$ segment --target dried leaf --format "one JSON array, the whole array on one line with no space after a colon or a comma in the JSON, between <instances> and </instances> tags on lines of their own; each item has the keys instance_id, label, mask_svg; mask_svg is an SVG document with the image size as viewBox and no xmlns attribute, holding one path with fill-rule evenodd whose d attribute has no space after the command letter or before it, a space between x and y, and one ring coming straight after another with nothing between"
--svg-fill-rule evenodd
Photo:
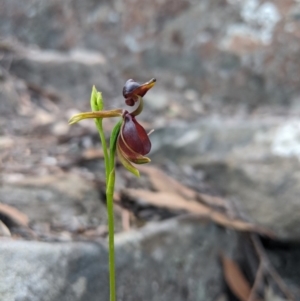
<instances>
[{"instance_id":1,"label":"dried leaf","mask_svg":"<svg viewBox=\"0 0 300 301\"><path fill-rule=\"evenodd\" d=\"M228 228L230 228L241 231L246 231L259 233L266 236L273 237L275 236L273 232L269 230L264 228L244 221L240 219L234 218L234 219L227 216L226 214L212 210L211 209L209 216L214 222Z\"/></svg>"},{"instance_id":2,"label":"dried leaf","mask_svg":"<svg viewBox=\"0 0 300 301\"><path fill-rule=\"evenodd\" d=\"M90 148L86 150L82 153L82 159L87 160L102 159L104 156L102 149L98 148Z\"/></svg>"},{"instance_id":3,"label":"dried leaf","mask_svg":"<svg viewBox=\"0 0 300 301\"><path fill-rule=\"evenodd\" d=\"M153 192L145 190L139 189L129 189L131 188L122 190L122 194L127 196L134 200L141 200L144 202L148 203L153 206L166 208L172 210L183 210L189 212L203 214L209 214L210 209L202 205L192 201L188 201L179 195L174 193L166 192Z\"/></svg>"},{"instance_id":4,"label":"dried leaf","mask_svg":"<svg viewBox=\"0 0 300 301\"><path fill-rule=\"evenodd\" d=\"M129 211L125 209L123 209L121 215L122 223L122 227L124 231L129 231L131 229L130 222L130 211Z\"/></svg>"},{"instance_id":5,"label":"dried leaf","mask_svg":"<svg viewBox=\"0 0 300 301\"><path fill-rule=\"evenodd\" d=\"M138 168L142 172L148 175L151 182L153 186L157 191L166 192L177 193L187 199L196 199L201 202L208 205L213 206L224 208L228 207L227 201L221 198L199 193L187 187L171 177L159 169L155 167L151 166L142 166Z\"/></svg>"},{"instance_id":6,"label":"dried leaf","mask_svg":"<svg viewBox=\"0 0 300 301\"><path fill-rule=\"evenodd\" d=\"M221 257L222 261L223 269L226 282L230 289L234 294L240 301L247 301L249 296L250 296L251 288L249 283L241 271L237 263L223 255Z\"/></svg>"},{"instance_id":7,"label":"dried leaf","mask_svg":"<svg viewBox=\"0 0 300 301\"><path fill-rule=\"evenodd\" d=\"M153 192L145 190L139 189L124 189L122 192L123 197L129 198L135 201L141 200L153 206L164 208L171 210L178 211L183 211L187 212L201 216L207 217L219 224L225 227L231 228L242 231L252 231L270 236L273 234L268 231L262 228L256 226L250 223L237 219L232 219L227 216L223 213L217 211L205 205L201 204L194 200L188 200L179 195L175 193L169 192Z\"/></svg>"},{"instance_id":8,"label":"dried leaf","mask_svg":"<svg viewBox=\"0 0 300 301\"><path fill-rule=\"evenodd\" d=\"M196 195L196 192L183 185L163 172L159 169L151 166L139 166L139 170L142 172L147 174L154 188L158 191L164 192L177 193L187 199L194 199Z\"/></svg>"},{"instance_id":9,"label":"dried leaf","mask_svg":"<svg viewBox=\"0 0 300 301\"><path fill-rule=\"evenodd\" d=\"M84 232L84 236L92 238L99 237L103 237L107 235L108 231L107 226L105 225L99 225L97 228L93 229L89 229L85 231Z\"/></svg>"},{"instance_id":10,"label":"dried leaf","mask_svg":"<svg viewBox=\"0 0 300 301\"><path fill-rule=\"evenodd\" d=\"M17 209L11 206L4 204L0 203L0 219L1 217L1 216L5 216L7 218L13 223L19 226L28 227L29 220L28 217Z\"/></svg>"},{"instance_id":11,"label":"dried leaf","mask_svg":"<svg viewBox=\"0 0 300 301\"><path fill-rule=\"evenodd\" d=\"M140 166L138 170L148 175L153 187L160 192L164 192L173 194L177 194L185 199L185 203L189 201L193 201L199 205L195 212L186 208L182 210L208 216L214 221L220 225L242 231L254 231L270 237L274 237L274 233L261 227L245 222L237 218L232 218L236 215L231 210L228 202L222 198L205 194L199 193L185 186L156 167L150 166ZM215 208L222 209L223 212L215 210ZM184 205L191 209L189 205Z\"/></svg>"},{"instance_id":12,"label":"dried leaf","mask_svg":"<svg viewBox=\"0 0 300 301\"><path fill-rule=\"evenodd\" d=\"M218 207L227 210L229 206L228 207L228 203L225 199L218 197L209 195L201 193L197 193L197 200L201 202L210 206Z\"/></svg>"}]
</instances>

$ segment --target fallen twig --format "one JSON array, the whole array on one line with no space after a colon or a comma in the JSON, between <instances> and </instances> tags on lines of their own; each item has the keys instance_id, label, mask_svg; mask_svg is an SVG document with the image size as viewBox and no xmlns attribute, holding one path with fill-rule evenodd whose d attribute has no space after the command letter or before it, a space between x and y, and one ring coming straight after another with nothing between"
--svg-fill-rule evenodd
<instances>
[{"instance_id":1,"label":"fallen twig","mask_svg":"<svg viewBox=\"0 0 300 301\"><path fill-rule=\"evenodd\" d=\"M251 289L251 291L247 301L254 301L256 296L257 291L261 284L263 280L264 271L263 266L264 265L260 262L259 266L257 270L254 283Z\"/></svg>"},{"instance_id":2,"label":"fallen twig","mask_svg":"<svg viewBox=\"0 0 300 301\"><path fill-rule=\"evenodd\" d=\"M296 300L294 296L290 291L289 289L275 269L269 260L265 252L261 242L256 234L252 233L254 234L251 234L251 239L260 261L260 265L262 266L263 272L268 272L268 273L273 279L274 280L281 291L288 299L293 301Z\"/></svg>"}]
</instances>

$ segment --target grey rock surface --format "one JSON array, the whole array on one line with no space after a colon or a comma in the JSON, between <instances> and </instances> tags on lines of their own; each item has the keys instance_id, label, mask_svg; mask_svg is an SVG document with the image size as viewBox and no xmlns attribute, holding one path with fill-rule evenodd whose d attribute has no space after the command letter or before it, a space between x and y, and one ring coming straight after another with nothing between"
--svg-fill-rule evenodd
<instances>
[{"instance_id":1,"label":"grey rock surface","mask_svg":"<svg viewBox=\"0 0 300 301\"><path fill-rule=\"evenodd\" d=\"M0 24L1 32L3 37L14 36L21 41L27 44L37 45L45 49L52 49L67 50L79 46L96 46L107 49L108 45L106 39L107 33L113 32L112 29L116 29L116 21L118 21L118 15L110 4L105 1L101 1L89 0L84 2L77 0L72 2L64 1L59 2L42 0L38 4L29 0L23 1L21 6L17 0L13 0L8 2L4 2L0 10Z\"/></svg>"},{"instance_id":2,"label":"grey rock surface","mask_svg":"<svg viewBox=\"0 0 300 301\"><path fill-rule=\"evenodd\" d=\"M234 0L230 1L179 1L175 3L170 0L149 5L145 3L137 6L130 1L126 1L127 6L123 21L127 29L123 39L128 48L141 53L146 67L152 69L158 69L157 76L166 70L171 71L173 75L170 79L170 85L174 84L174 75L186 77L189 87L201 92L201 100L212 99L210 105L222 111L222 106L234 105L235 110L241 108L252 109L266 105L281 106L285 109L289 106L296 107L299 103L299 85L300 79L296 71L299 67L298 55L300 47L299 39L295 37L299 29L297 18L299 14L299 4L293 1Z\"/></svg>"},{"instance_id":3,"label":"grey rock surface","mask_svg":"<svg viewBox=\"0 0 300 301\"><path fill-rule=\"evenodd\" d=\"M0 29L4 37L14 36L26 44L35 44L44 49L53 49L64 51L80 47L86 49L103 52L108 59L126 72L140 76L153 71L164 80L166 74L171 74L168 84L174 87L174 75L183 77L188 83L188 88L193 88L200 92L202 100L210 98L214 107L221 109L223 105L231 104L238 107L243 107L250 110L265 105L280 106L286 109L286 105L299 111L299 53L300 45L298 36L299 28L299 4L295 1L274 1L252 0L211 1L207 0L199 2L183 0L175 2L171 0L140 3L125 0L112 2L88 0L83 4L79 1L41 1L37 3L27 0L20 5L18 0L5 1L0 10Z\"/></svg>"},{"instance_id":4,"label":"grey rock surface","mask_svg":"<svg viewBox=\"0 0 300 301\"><path fill-rule=\"evenodd\" d=\"M106 210L106 206L102 203L96 188L93 182L79 175L68 173L59 175L33 176L12 181L12 177L8 175L4 176L2 185L0 185L0 202L15 207L28 216L28 218L36 224L45 223L56 226L61 226L75 232L77 227L84 226L86 227L99 224L106 225L107 221Z\"/></svg>"},{"instance_id":5,"label":"grey rock surface","mask_svg":"<svg viewBox=\"0 0 300 301\"><path fill-rule=\"evenodd\" d=\"M96 244L72 243L67 243L53 244L40 242L12 241L2 241L0 261L2 267L0 275L0 287L1 299L9 301L48 301L61 300L65 301L78 300L96 300L103 293L101 300L107 300L107 287L106 266L101 263L105 262L106 254L104 248Z\"/></svg>"},{"instance_id":6,"label":"grey rock surface","mask_svg":"<svg viewBox=\"0 0 300 301\"><path fill-rule=\"evenodd\" d=\"M234 203L242 216L247 219L273 230L282 239L289 239L300 240L300 200L300 179L299 175L300 165L300 142L299 138L300 124L296 119L287 121L278 119L260 121L254 120L220 120L210 121L206 120L192 125L175 126L158 130L152 135L153 147L153 157L156 162L163 162L167 158L173 162L185 165L191 165L204 171L206 180L220 193Z\"/></svg>"},{"instance_id":7,"label":"grey rock surface","mask_svg":"<svg viewBox=\"0 0 300 301\"><path fill-rule=\"evenodd\" d=\"M218 259L220 250L229 256L236 250L238 239L236 233L222 229L210 223L193 219L182 218L170 220L159 224L151 224L139 231L134 231L116 235L117 292L118 300L180 301L184 300L191 301L214 301L223 291L222 270ZM74 242L75 243L60 243L52 244L41 242L2 240L0 246L0 262L1 266L0 277L0 294L4 301L58 301L103 301L108 300L107 250L103 244Z\"/></svg>"},{"instance_id":8,"label":"grey rock surface","mask_svg":"<svg viewBox=\"0 0 300 301\"><path fill-rule=\"evenodd\" d=\"M41 87L51 92L53 91L66 100L75 104L81 103L88 103L91 88L94 84L105 95L116 96L116 86L120 85L120 91L122 87L121 81L117 80L116 72L109 66L109 62L101 53L97 52L80 49L76 49L67 53L51 50L43 51L28 48L16 52L10 65L10 73L24 80L30 85Z\"/></svg>"},{"instance_id":9,"label":"grey rock surface","mask_svg":"<svg viewBox=\"0 0 300 301\"><path fill-rule=\"evenodd\" d=\"M3 114L12 114L16 112L16 108L18 103L18 96L14 88L13 82L5 79L1 79L0 77L0 113ZM1 73L1 68L0 71Z\"/></svg>"}]
</instances>

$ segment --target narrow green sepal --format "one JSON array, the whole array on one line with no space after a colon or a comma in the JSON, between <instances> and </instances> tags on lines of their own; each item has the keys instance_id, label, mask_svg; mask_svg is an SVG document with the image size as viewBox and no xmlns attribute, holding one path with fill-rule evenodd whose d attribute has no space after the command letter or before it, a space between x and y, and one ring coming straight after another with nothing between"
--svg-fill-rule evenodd
<instances>
[{"instance_id":1,"label":"narrow green sepal","mask_svg":"<svg viewBox=\"0 0 300 301\"><path fill-rule=\"evenodd\" d=\"M116 149L117 143L117 141L119 134L123 121L123 119L121 119L114 127L111 134L110 139L110 169L113 169L114 167L114 161Z\"/></svg>"},{"instance_id":2,"label":"narrow green sepal","mask_svg":"<svg viewBox=\"0 0 300 301\"><path fill-rule=\"evenodd\" d=\"M120 160L123 165L126 169L132 173L137 177L140 177L140 174L138 170L126 159L122 153L122 152L119 148L118 146L117 149L117 153Z\"/></svg>"},{"instance_id":3,"label":"narrow green sepal","mask_svg":"<svg viewBox=\"0 0 300 301\"><path fill-rule=\"evenodd\" d=\"M117 140L123 120L121 119L114 127L111 134L110 139L110 148L111 152L115 152L116 148Z\"/></svg>"},{"instance_id":4,"label":"narrow green sepal","mask_svg":"<svg viewBox=\"0 0 300 301\"><path fill-rule=\"evenodd\" d=\"M151 160L147 157L141 157L143 156L136 158L130 158L131 161L136 164L146 164L151 162Z\"/></svg>"}]
</instances>

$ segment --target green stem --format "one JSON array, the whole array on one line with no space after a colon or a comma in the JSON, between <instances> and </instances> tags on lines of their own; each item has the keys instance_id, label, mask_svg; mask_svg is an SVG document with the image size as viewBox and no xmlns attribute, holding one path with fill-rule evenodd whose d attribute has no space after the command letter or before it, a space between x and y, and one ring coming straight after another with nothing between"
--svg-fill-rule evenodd
<instances>
[{"instance_id":1,"label":"green stem","mask_svg":"<svg viewBox=\"0 0 300 301\"><path fill-rule=\"evenodd\" d=\"M112 131L110 139L109 159L107 162L106 167L110 171L108 172L109 176L107 182L107 188L106 192L107 204L108 219L109 237L109 268L110 290L110 301L115 301L116 297L115 286L115 263L114 240L114 217L113 200L115 180L115 158L116 146L119 133L122 123L121 119L116 125Z\"/></svg>"},{"instance_id":2,"label":"green stem","mask_svg":"<svg viewBox=\"0 0 300 301\"><path fill-rule=\"evenodd\" d=\"M100 138L102 145L104 156L105 166L106 180L106 184L108 183L109 173L110 173L109 162L109 157L107 147L107 145L103 128L102 123L102 119L95 119L95 123L99 133Z\"/></svg>"},{"instance_id":3,"label":"green stem","mask_svg":"<svg viewBox=\"0 0 300 301\"><path fill-rule=\"evenodd\" d=\"M98 129L103 148L104 154L106 174L106 195L107 207L108 219L109 241L109 271L110 293L110 301L116 301L115 278L115 263L114 240L114 214L113 201L115 181L115 158L116 146L119 133L122 123L122 119L117 123L112 132L110 139L110 144L109 155L108 153L107 146L102 125L102 119L96 119L95 121Z\"/></svg>"},{"instance_id":4,"label":"green stem","mask_svg":"<svg viewBox=\"0 0 300 301\"><path fill-rule=\"evenodd\" d=\"M115 264L114 243L114 218L113 199L115 180L115 170L113 167L109 174L109 178L108 178L106 195L107 201L108 222L109 230L109 268L110 290L110 301L115 301L116 299L115 286Z\"/></svg>"}]
</instances>

